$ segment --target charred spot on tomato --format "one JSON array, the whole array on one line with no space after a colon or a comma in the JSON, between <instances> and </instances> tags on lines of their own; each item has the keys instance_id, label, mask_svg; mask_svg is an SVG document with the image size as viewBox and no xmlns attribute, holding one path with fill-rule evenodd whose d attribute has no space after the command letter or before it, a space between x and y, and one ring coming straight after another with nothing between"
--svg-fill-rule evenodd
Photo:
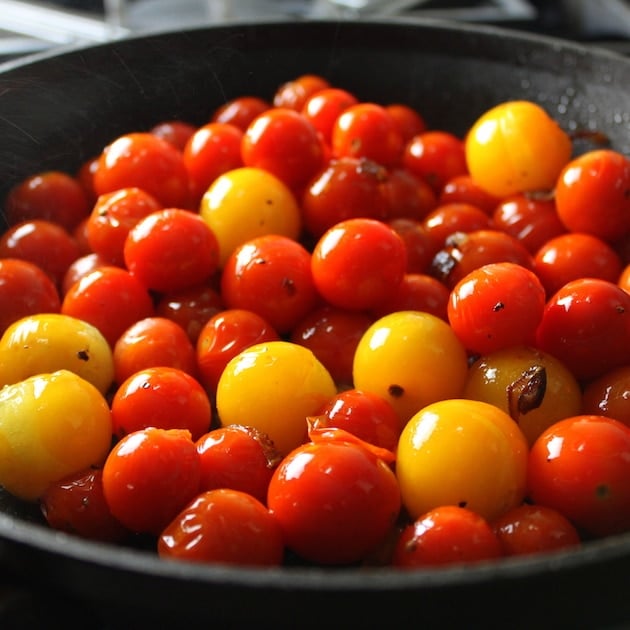
<instances>
[{"instance_id":1,"label":"charred spot on tomato","mask_svg":"<svg viewBox=\"0 0 630 630\"><path fill-rule=\"evenodd\" d=\"M467 502L466 500L462 500L457 503L458 507L462 508L466 508L467 506Z\"/></svg>"},{"instance_id":2,"label":"charred spot on tomato","mask_svg":"<svg viewBox=\"0 0 630 630\"><path fill-rule=\"evenodd\" d=\"M284 277L282 280L282 286L285 290L288 295L292 296L296 294L297 290L295 284L295 282L290 278Z\"/></svg>"},{"instance_id":3,"label":"charred spot on tomato","mask_svg":"<svg viewBox=\"0 0 630 630\"><path fill-rule=\"evenodd\" d=\"M547 382L547 375L546 368L541 365L533 365L522 373L518 378L507 386L507 390L508 406L510 415L517 423L520 416L538 408L542 403L546 392Z\"/></svg>"},{"instance_id":4,"label":"charred spot on tomato","mask_svg":"<svg viewBox=\"0 0 630 630\"><path fill-rule=\"evenodd\" d=\"M373 160L366 158L360 158L357 168L357 172L360 174L366 174L374 177L377 181L382 182L386 181L388 177L387 169Z\"/></svg>"},{"instance_id":5,"label":"charred spot on tomato","mask_svg":"<svg viewBox=\"0 0 630 630\"><path fill-rule=\"evenodd\" d=\"M497 312L502 310L505 308L505 304L503 302L499 301L492 307L493 312Z\"/></svg>"},{"instance_id":6,"label":"charred spot on tomato","mask_svg":"<svg viewBox=\"0 0 630 630\"><path fill-rule=\"evenodd\" d=\"M399 385L395 384L391 384L388 388L388 394L395 398L399 398L403 396L405 392L403 387Z\"/></svg>"},{"instance_id":7,"label":"charred spot on tomato","mask_svg":"<svg viewBox=\"0 0 630 630\"><path fill-rule=\"evenodd\" d=\"M455 255L454 250L444 249L436 253L431 263L430 267L431 275L441 281L446 281L457 265L460 259Z\"/></svg>"},{"instance_id":8,"label":"charred spot on tomato","mask_svg":"<svg viewBox=\"0 0 630 630\"><path fill-rule=\"evenodd\" d=\"M618 303L615 307L617 313L621 314L625 313L626 310L623 305L619 304Z\"/></svg>"},{"instance_id":9,"label":"charred spot on tomato","mask_svg":"<svg viewBox=\"0 0 630 630\"><path fill-rule=\"evenodd\" d=\"M77 353L77 358L82 361L89 361L90 358L89 353L87 350L79 350Z\"/></svg>"}]
</instances>

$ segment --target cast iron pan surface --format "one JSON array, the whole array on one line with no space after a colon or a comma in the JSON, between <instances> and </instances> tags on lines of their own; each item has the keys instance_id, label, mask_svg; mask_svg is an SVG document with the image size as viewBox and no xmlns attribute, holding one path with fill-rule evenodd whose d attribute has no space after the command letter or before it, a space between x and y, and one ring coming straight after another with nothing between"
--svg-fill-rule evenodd
<instances>
[{"instance_id":1,"label":"cast iron pan surface","mask_svg":"<svg viewBox=\"0 0 630 630\"><path fill-rule=\"evenodd\" d=\"M212 110L228 99L248 93L270 97L280 83L308 72L316 73L370 101L405 102L419 108L430 126L463 134L480 112L506 99L527 98L542 104L567 130L591 129L607 134L613 147L630 155L630 61L616 55L542 37L495 28L430 21L365 21L359 23L330 21L233 24L174 33L159 33L5 64L0 71L0 200L17 180L51 167L72 172L120 133L145 129L162 120L181 118L197 124L206 123ZM0 567L49 594L52 602L77 602L75 612L88 605L108 627L134 627L141 621L164 628L176 620L206 627L241 627L260 623L261 627L368 627L388 625L487 627L614 627L630 620L630 534L587 543L580 550L471 566L404 572L388 569L291 567L266 571L160 561L150 549L117 547L87 542L44 527L36 507L24 505L5 494L0 495Z\"/></svg>"}]
</instances>

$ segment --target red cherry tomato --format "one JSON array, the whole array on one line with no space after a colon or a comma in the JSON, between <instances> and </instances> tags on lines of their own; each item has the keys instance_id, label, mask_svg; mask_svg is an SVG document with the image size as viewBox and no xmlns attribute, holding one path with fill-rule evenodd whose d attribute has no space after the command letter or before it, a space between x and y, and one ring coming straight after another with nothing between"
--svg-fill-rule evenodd
<instances>
[{"instance_id":1,"label":"red cherry tomato","mask_svg":"<svg viewBox=\"0 0 630 630\"><path fill-rule=\"evenodd\" d=\"M395 476L387 464L360 444L332 440L305 444L299 447L286 456L275 471L270 483L267 504L280 525L287 546L300 557L308 561L331 565L341 565L361 561L384 540L397 518L400 508L400 494Z\"/></svg>"},{"instance_id":2,"label":"red cherry tomato","mask_svg":"<svg viewBox=\"0 0 630 630\"><path fill-rule=\"evenodd\" d=\"M93 181L96 194L100 195L116 191L122 188L137 187L154 197L165 207L189 208L189 180L182 153L167 141L147 132L135 132L120 136L108 145L100 155L98 164L94 172Z\"/></svg>"},{"instance_id":3,"label":"red cherry tomato","mask_svg":"<svg viewBox=\"0 0 630 630\"><path fill-rule=\"evenodd\" d=\"M103 469L103 489L105 498L111 512L124 526L134 532L158 535L198 493L200 477L200 460L194 444L188 431L179 429L163 429L150 427L127 435L113 447L106 460Z\"/></svg>"},{"instance_id":4,"label":"red cherry tomato","mask_svg":"<svg viewBox=\"0 0 630 630\"><path fill-rule=\"evenodd\" d=\"M197 128L191 124L181 120L168 120L155 124L150 130L151 133L168 142L182 152L186 144Z\"/></svg>"},{"instance_id":5,"label":"red cherry tomato","mask_svg":"<svg viewBox=\"0 0 630 630\"><path fill-rule=\"evenodd\" d=\"M469 351L480 354L487 354L509 346L522 345L530 345L534 343L537 329L542 319L545 303L545 290L539 279L532 271L513 263L495 263L485 265L465 276L452 290L447 308L449 323L460 340Z\"/></svg>"},{"instance_id":6,"label":"red cherry tomato","mask_svg":"<svg viewBox=\"0 0 630 630\"><path fill-rule=\"evenodd\" d=\"M324 153L322 140L315 128L308 119L299 112L288 108L273 108L264 112L252 121L245 132L241 144L241 152L243 164L248 167L261 168L276 176L294 191L300 191L306 184L324 165Z\"/></svg>"},{"instance_id":7,"label":"red cherry tomato","mask_svg":"<svg viewBox=\"0 0 630 630\"><path fill-rule=\"evenodd\" d=\"M126 329L137 321L154 315L153 301L147 289L132 275L126 269L110 266L103 266L87 274L74 284L66 293L61 304L61 312L86 321L99 329L113 349L118 338Z\"/></svg>"},{"instance_id":8,"label":"red cherry tomato","mask_svg":"<svg viewBox=\"0 0 630 630\"><path fill-rule=\"evenodd\" d=\"M196 443L201 463L201 477L200 486L203 491L222 488L227 488L248 493L266 505L268 486L274 471L282 458L270 438L264 433L252 427L241 425L231 425L214 429L201 436Z\"/></svg>"},{"instance_id":9,"label":"red cherry tomato","mask_svg":"<svg viewBox=\"0 0 630 630\"><path fill-rule=\"evenodd\" d=\"M112 398L111 408L113 433L119 438L148 427L156 427L162 429L186 429L194 441L209 430L212 418L212 409L207 395L199 383L189 374L177 368L158 366L139 370L122 382Z\"/></svg>"},{"instance_id":10,"label":"red cherry tomato","mask_svg":"<svg viewBox=\"0 0 630 630\"><path fill-rule=\"evenodd\" d=\"M312 310L318 302L318 297L311 271L311 255L303 245L287 237L278 235L266 235L247 241L236 249L229 257L224 266L221 281L221 293L227 308L251 310L261 316L280 334L287 333Z\"/></svg>"},{"instance_id":11,"label":"red cherry tomato","mask_svg":"<svg viewBox=\"0 0 630 630\"><path fill-rule=\"evenodd\" d=\"M195 348L184 329L176 322L167 318L154 316L139 320L126 329L117 340L113 349L113 354L115 374L115 381L120 384L135 373L146 368L157 367L171 367L179 369L194 377L198 374Z\"/></svg>"},{"instance_id":12,"label":"red cherry tomato","mask_svg":"<svg viewBox=\"0 0 630 630\"><path fill-rule=\"evenodd\" d=\"M391 220L401 217L406 217L414 219L422 219L437 206L437 198L431 186L423 179L402 168L390 168L387 176L381 184L381 192L385 203L384 220Z\"/></svg>"},{"instance_id":13,"label":"red cherry tomato","mask_svg":"<svg viewBox=\"0 0 630 630\"><path fill-rule=\"evenodd\" d=\"M54 529L79 536L87 539L113 543L122 542L129 537L130 533L111 513L104 496L102 482L102 469L89 468L68 476L50 485L40 499L40 508L48 525Z\"/></svg>"},{"instance_id":14,"label":"red cherry tomato","mask_svg":"<svg viewBox=\"0 0 630 630\"><path fill-rule=\"evenodd\" d=\"M318 90L307 99L302 109L302 113L311 123L320 134L326 143L330 145L332 134L332 130L336 120L347 108L358 103L358 99L351 93L343 89L330 87L325 89Z\"/></svg>"},{"instance_id":15,"label":"red cherry tomato","mask_svg":"<svg viewBox=\"0 0 630 630\"><path fill-rule=\"evenodd\" d=\"M468 233L479 230L492 229L491 219L488 214L476 206L465 203L451 203L444 205L439 205L426 215L421 223L430 237L438 247L443 247L448 237L455 232Z\"/></svg>"},{"instance_id":16,"label":"red cherry tomato","mask_svg":"<svg viewBox=\"0 0 630 630\"><path fill-rule=\"evenodd\" d=\"M23 181L15 185L9 192L4 203L4 215L9 226L20 222L39 219L55 222L71 232L90 212L90 201L84 189L77 179L60 171L47 171L29 177Z\"/></svg>"},{"instance_id":17,"label":"red cherry tomato","mask_svg":"<svg viewBox=\"0 0 630 630\"><path fill-rule=\"evenodd\" d=\"M62 280L60 292L63 297L70 288L70 287L84 276L99 268L106 266L112 266L109 262L95 253L90 253L76 258L70 265L66 271Z\"/></svg>"},{"instance_id":18,"label":"red cherry tomato","mask_svg":"<svg viewBox=\"0 0 630 630\"><path fill-rule=\"evenodd\" d=\"M284 552L284 545L278 524L262 503L246 493L228 489L217 489L201 493L186 506L161 533L158 540L157 549L160 557L191 562L213 563L244 566L276 566L282 563Z\"/></svg>"},{"instance_id":19,"label":"red cherry tomato","mask_svg":"<svg viewBox=\"0 0 630 630\"><path fill-rule=\"evenodd\" d=\"M630 365L625 365L608 371L601 376L589 382L584 388L582 401L583 413L588 414L601 415L619 420L630 427Z\"/></svg>"},{"instance_id":20,"label":"red cherry tomato","mask_svg":"<svg viewBox=\"0 0 630 630\"><path fill-rule=\"evenodd\" d=\"M393 103L385 105L385 109L394 121L399 131L404 142L408 141L415 136L427 130L426 122L420 113L415 109L404 103Z\"/></svg>"},{"instance_id":21,"label":"red cherry tomato","mask_svg":"<svg viewBox=\"0 0 630 630\"><path fill-rule=\"evenodd\" d=\"M254 96L240 96L228 101L216 109L211 116L210 122L213 122L233 125L244 131L257 116L271 107L271 104L262 98Z\"/></svg>"},{"instance_id":22,"label":"red cherry tomato","mask_svg":"<svg viewBox=\"0 0 630 630\"><path fill-rule=\"evenodd\" d=\"M25 316L41 313L55 313L61 310L61 299L58 291L52 279L38 266L26 260L8 258L0 259L0 335L4 332L9 325Z\"/></svg>"},{"instance_id":23,"label":"red cherry tomato","mask_svg":"<svg viewBox=\"0 0 630 630\"><path fill-rule=\"evenodd\" d=\"M613 283L595 278L584 278L567 283L552 296L547 303L536 336L536 346L558 358L582 382L599 377L608 370L627 364L630 353L630 295Z\"/></svg>"},{"instance_id":24,"label":"red cherry tomato","mask_svg":"<svg viewBox=\"0 0 630 630\"><path fill-rule=\"evenodd\" d=\"M481 516L468 508L450 505L435 508L416 519L413 524L406 526L397 542L391 563L396 567L408 569L417 567L468 563L496 559L503 555L501 544L489 523Z\"/></svg>"},{"instance_id":25,"label":"red cherry tomato","mask_svg":"<svg viewBox=\"0 0 630 630\"><path fill-rule=\"evenodd\" d=\"M630 428L621 422L601 416L581 415L562 420L550 427L541 434L530 450L528 469L528 481L529 495L533 502L556 509L578 527L593 536L602 536L626 532L630 529Z\"/></svg>"},{"instance_id":26,"label":"red cherry tomato","mask_svg":"<svg viewBox=\"0 0 630 630\"><path fill-rule=\"evenodd\" d=\"M440 248L438 244L434 242L427 230L420 220L408 218L396 218L387 222L402 238L405 244L407 253L407 265L406 269L407 273L423 274L427 272L434 257Z\"/></svg>"},{"instance_id":27,"label":"red cherry tomato","mask_svg":"<svg viewBox=\"0 0 630 630\"><path fill-rule=\"evenodd\" d=\"M140 220L129 232L125 241L123 252L125 264L130 273L149 289L160 292L177 291L198 285L210 279L219 266L219 243L213 231L200 215L186 210L174 208L167 208L152 213Z\"/></svg>"},{"instance_id":28,"label":"red cherry tomato","mask_svg":"<svg viewBox=\"0 0 630 630\"><path fill-rule=\"evenodd\" d=\"M574 525L561 513L557 510L546 506L525 503L510 510L499 517L492 523L494 530L500 541L506 556L511 556L553 551L575 546L580 544L581 540L578 532Z\"/></svg>"},{"instance_id":29,"label":"red cherry tomato","mask_svg":"<svg viewBox=\"0 0 630 630\"><path fill-rule=\"evenodd\" d=\"M361 102L347 108L337 119L332 130L331 143L333 157L365 157L381 165L389 167L400 163L404 146L403 138L397 124L394 119L383 106L373 103Z\"/></svg>"},{"instance_id":30,"label":"red cherry tomato","mask_svg":"<svg viewBox=\"0 0 630 630\"><path fill-rule=\"evenodd\" d=\"M465 203L473 205L485 211L488 215L492 215L501 200L497 197L489 193L484 189L467 173L456 175L447 180L439 193L438 200L440 205L451 203Z\"/></svg>"},{"instance_id":31,"label":"red cherry tomato","mask_svg":"<svg viewBox=\"0 0 630 630\"><path fill-rule=\"evenodd\" d=\"M330 83L321 76L313 74L304 74L284 83L278 87L273 97L273 105L276 107L284 107L299 111L303 109L308 99L316 93L320 91L331 87Z\"/></svg>"},{"instance_id":32,"label":"red cherry tomato","mask_svg":"<svg viewBox=\"0 0 630 630\"><path fill-rule=\"evenodd\" d=\"M87 222L86 229L86 236L91 250L113 265L124 266L124 244L130 230L142 219L154 212L162 209L162 205L152 196L138 187L125 188L101 195L96 201Z\"/></svg>"},{"instance_id":33,"label":"red cherry tomato","mask_svg":"<svg viewBox=\"0 0 630 630\"><path fill-rule=\"evenodd\" d=\"M352 310L375 308L395 293L403 278L407 264L405 244L401 237L385 223L372 219L357 218L340 222L327 231L316 244L312 256L312 271L315 284L321 296L332 305Z\"/></svg>"},{"instance_id":34,"label":"red cherry tomato","mask_svg":"<svg viewBox=\"0 0 630 630\"><path fill-rule=\"evenodd\" d=\"M227 363L243 350L256 344L280 339L276 330L262 317L255 312L244 309L225 309L211 316L201 330L196 343L196 351L197 363L201 381L209 392L215 394L220 377Z\"/></svg>"}]
</instances>

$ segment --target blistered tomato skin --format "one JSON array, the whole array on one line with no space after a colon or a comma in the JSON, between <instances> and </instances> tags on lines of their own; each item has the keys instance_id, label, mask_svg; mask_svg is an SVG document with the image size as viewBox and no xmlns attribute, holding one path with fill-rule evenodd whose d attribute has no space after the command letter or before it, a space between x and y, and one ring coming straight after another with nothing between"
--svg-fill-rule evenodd
<instances>
[{"instance_id":1,"label":"blistered tomato skin","mask_svg":"<svg viewBox=\"0 0 630 630\"><path fill-rule=\"evenodd\" d=\"M461 396L467 375L467 356L464 347L446 322L434 315L416 311L402 311L387 315L374 322L360 340L354 357L353 370L354 386L359 389L373 392L385 398L396 410L402 427L418 411L425 406L439 400Z\"/></svg>"},{"instance_id":2,"label":"blistered tomato skin","mask_svg":"<svg viewBox=\"0 0 630 630\"><path fill-rule=\"evenodd\" d=\"M16 383L26 378L39 374L64 369L71 371L88 381L104 394L108 391L114 380L114 367L112 351L107 341L96 327L80 319L58 313L30 315L13 323L4 333L0 339L0 386Z\"/></svg>"},{"instance_id":3,"label":"blistered tomato skin","mask_svg":"<svg viewBox=\"0 0 630 630\"><path fill-rule=\"evenodd\" d=\"M336 386L330 374L309 349L283 340L257 344L246 349L229 361L219 380L216 395L216 404L220 422L224 426L235 424L252 426L268 435L283 456L307 440L307 417L316 413L320 406L336 393Z\"/></svg>"},{"instance_id":4,"label":"blistered tomato skin","mask_svg":"<svg viewBox=\"0 0 630 630\"><path fill-rule=\"evenodd\" d=\"M0 389L0 482L11 494L28 501L38 500L51 483L90 466L101 466L107 455L111 444L112 427L110 410L104 396L89 382L69 370L59 370L51 373L39 374Z\"/></svg>"},{"instance_id":5,"label":"blistered tomato skin","mask_svg":"<svg viewBox=\"0 0 630 630\"><path fill-rule=\"evenodd\" d=\"M527 469L528 446L524 435L516 424L505 412L488 403L458 399L450 399L428 405L416 413L405 426L400 437L397 453L396 472L401 491L403 503L412 517L417 518L429 510L445 505L467 507L490 521L522 502L525 496Z\"/></svg>"}]
</instances>

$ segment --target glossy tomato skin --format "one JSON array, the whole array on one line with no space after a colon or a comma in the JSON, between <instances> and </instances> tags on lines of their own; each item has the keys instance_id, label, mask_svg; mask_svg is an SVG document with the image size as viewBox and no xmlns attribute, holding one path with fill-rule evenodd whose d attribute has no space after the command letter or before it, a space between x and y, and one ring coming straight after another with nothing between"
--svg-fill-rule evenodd
<instances>
[{"instance_id":1,"label":"glossy tomato skin","mask_svg":"<svg viewBox=\"0 0 630 630\"><path fill-rule=\"evenodd\" d=\"M103 468L103 488L106 501L112 514L132 532L159 535L172 519L199 493L200 465L198 453L188 431L179 429L163 429L150 427L125 435L110 451Z\"/></svg>"},{"instance_id":2,"label":"glossy tomato skin","mask_svg":"<svg viewBox=\"0 0 630 630\"><path fill-rule=\"evenodd\" d=\"M349 107L358 103L358 100L355 95L344 89L333 87L329 87L315 92L307 99L302 108L301 112L311 123L321 135L326 143L330 144L332 134L332 130L336 120L342 112Z\"/></svg>"},{"instance_id":3,"label":"glossy tomato skin","mask_svg":"<svg viewBox=\"0 0 630 630\"><path fill-rule=\"evenodd\" d=\"M154 305L148 290L132 275L127 270L112 266L104 266L93 271L79 280L66 292L61 305L61 312L86 321L97 327L113 348L119 336L130 326L137 321L154 315Z\"/></svg>"},{"instance_id":4,"label":"glossy tomato skin","mask_svg":"<svg viewBox=\"0 0 630 630\"><path fill-rule=\"evenodd\" d=\"M158 539L157 550L160 557L202 563L216 563L243 566L280 566L284 556L284 545L280 529L275 519L261 502L246 493L225 488L200 493L164 528Z\"/></svg>"},{"instance_id":5,"label":"glossy tomato skin","mask_svg":"<svg viewBox=\"0 0 630 630\"><path fill-rule=\"evenodd\" d=\"M73 236L65 229L56 223L44 220L33 220L19 223L12 226L0 236L0 258L18 258L32 262L49 274L57 287L61 287L65 273L70 265L80 254L79 245Z\"/></svg>"},{"instance_id":6,"label":"glossy tomato skin","mask_svg":"<svg viewBox=\"0 0 630 630\"><path fill-rule=\"evenodd\" d=\"M267 505L280 525L287 546L304 560L329 565L345 565L362 560L383 541L398 516L400 508L400 495L395 477L388 465L361 445L332 440L305 444L288 454L275 471L269 486Z\"/></svg>"},{"instance_id":7,"label":"glossy tomato skin","mask_svg":"<svg viewBox=\"0 0 630 630\"><path fill-rule=\"evenodd\" d=\"M201 330L196 343L196 358L200 379L210 394L215 395L220 377L227 363L238 354L250 346L268 341L276 341L281 338L273 326L257 313L246 309L233 309L227 308L210 317Z\"/></svg>"},{"instance_id":8,"label":"glossy tomato skin","mask_svg":"<svg viewBox=\"0 0 630 630\"><path fill-rule=\"evenodd\" d=\"M245 131L253 119L271 107L271 103L257 96L240 96L226 102L215 110L211 117L210 122L234 125L242 131Z\"/></svg>"},{"instance_id":9,"label":"glossy tomato skin","mask_svg":"<svg viewBox=\"0 0 630 630\"><path fill-rule=\"evenodd\" d=\"M388 174L380 186L380 192L385 202L384 220L389 221L401 217L405 217L420 220L433 210L438 204L436 195L430 185L422 178L401 167L388 168Z\"/></svg>"},{"instance_id":10,"label":"glossy tomato skin","mask_svg":"<svg viewBox=\"0 0 630 630\"><path fill-rule=\"evenodd\" d=\"M174 291L189 288L209 280L218 268L219 262L219 243L213 231L197 213L177 208L166 208L152 213L140 220L129 232L126 238L123 250L125 265L131 274L149 289L160 292Z\"/></svg>"},{"instance_id":11,"label":"glossy tomato skin","mask_svg":"<svg viewBox=\"0 0 630 630\"><path fill-rule=\"evenodd\" d=\"M113 192L122 188L137 187L152 195L164 207L188 208L190 203L189 180L181 151L165 140L148 132L133 132L121 136L112 141L102 152L93 176L93 182L96 194L100 195Z\"/></svg>"},{"instance_id":12,"label":"glossy tomato skin","mask_svg":"<svg viewBox=\"0 0 630 630\"><path fill-rule=\"evenodd\" d=\"M331 305L353 310L362 310L376 307L396 291L404 275L407 263L405 246L401 237L385 223L372 219L357 218L340 222L327 231L317 242L312 254L311 265L314 283L321 296Z\"/></svg>"},{"instance_id":13,"label":"glossy tomato skin","mask_svg":"<svg viewBox=\"0 0 630 630\"><path fill-rule=\"evenodd\" d=\"M304 74L287 81L279 86L273 96L273 105L276 107L285 107L299 111L303 109L307 100L319 91L332 87L326 78L316 74Z\"/></svg>"},{"instance_id":14,"label":"glossy tomato skin","mask_svg":"<svg viewBox=\"0 0 630 630\"><path fill-rule=\"evenodd\" d=\"M36 264L21 259L5 258L0 261L0 334L4 332L12 323L28 315L34 315L41 312L55 313L61 310L61 298L59 292L52 279Z\"/></svg>"},{"instance_id":15,"label":"glossy tomato skin","mask_svg":"<svg viewBox=\"0 0 630 630\"><path fill-rule=\"evenodd\" d=\"M153 367L173 367L181 370L194 377L198 376L195 347L184 329L176 322L167 318L155 316L139 320L126 329L117 340L113 349L113 354L116 382L120 384L133 374L143 369Z\"/></svg>"},{"instance_id":16,"label":"glossy tomato skin","mask_svg":"<svg viewBox=\"0 0 630 630\"><path fill-rule=\"evenodd\" d=\"M404 103L392 103L385 105L386 111L393 119L405 143L415 136L427 130L427 124L420 112L414 108Z\"/></svg>"},{"instance_id":17,"label":"glossy tomato skin","mask_svg":"<svg viewBox=\"0 0 630 630\"><path fill-rule=\"evenodd\" d=\"M630 355L630 295L615 284L601 279L584 278L569 282L559 289L547 302L536 335L536 345L559 359L571 370L578 380L585 382L601 376L606 371L626 364Z\"/></svg>"},{"instance_id":18,"label":"glossy tomato skin","mask_svg":"<svg viewBox=\"0 0 630 630\"><path fill-rule=\"evenodd\" d=\"M281 456L268 436L264 433L252 427L244 425L231 425L213 429L198 438L196 445L201 460L201 477L200 486L202 491L223 488L228 488L248 493L266 505L268 486L275 469L281 460Z\"/></svg>"},{"instance_id":19,"label":"glossy tomato skin","mask_svg":"<svg viewBox=\"0 0 630 630\"><path fill-rule=\"evenodd\" d=\"M455 232L461 232L466 233L478 230L491 229L491 218L480 208L471 204L458 202L440 204L424 217L422 224L428 234L439 247L443 247L448 237Z\"/></svg>"},{"instance_id":20,"label":"glossy tomato skin","mask_svg":"<svg viewBox=\"0 0 630 630\"><path fill-rule=\"evenodd\" d=\"M406 526L398 539L391 562L395 567L406 569L494 560L499 558L504 554L499 540L488 521L478 514L469 509L457 506L446 505L437 507L416 519L413 524Z\"/></svg>"},{"instance_id":21,"label":"glossy tomato skin","mask_svg":"<svg viewBox=\"0 0 630 630\"><path fill-rule=\"evenodd\" d=\"M533 502L556 509L589 535L597 537L621 533L630 529L630 437L630 428L621 422L601 416L581 415L565 419L549 427L538 439L530 451L528 466L528 493Z\"/></svg>"},{"instance_id":22,"label":"glossy tomato skin","mask_svg":"<svg viewBox=\"0 0 630 630\"><path fill-rule=\"evenodd\" d=\"M492 216L501 199L489 193L485 190L471 177L469 173L456 175L447 180L439 193L438 200L439 204L456 203L468 203L484 210L488 215Z\"/></svg>"},{"instance_id":23,"label":"glossy tomato skin","mask_svg":"<svg viewBox=\"0 0 630 630\"><path fill-rule=\"evenodd\" d=\"M51 484L40 498L40 508L47 523L51 528L92 540L114 543L121 543L131 534L111 513L104 497L102 485L102 468L88 468L63 478Z\"/></svg>"},{"instance_id":24,"label":"glossy tomato skin","mask_svg":"<svg viewBox=\"0 0 630 630\"><path fill-rule=\"evenodd\" d=\"M630 427L630 365L625 365L606 372L598 378L591 381L585 386L582 401L583 413L588 414L601 415L619 420Z\"/></svg>"},{"instance_id":25,"label":"glossy tomato skin","mask_svg":"<svg viewBox=\"0 0 630 630\"><path fill-rule=\"evenodd\" d=\"M168 142L182 152L187 142L197 129L194 125L182 120L176 119L174 120L166 120L158 123L151 127L150 132L155 135Z\"/></svg>"},{"instance_id":26,"label":"glossy tomato skin","mask_svg":"<svg viewBox=\"0 0 630 630\"><path fill-rule=\"evenodd\" d=\"M389 220L388 223L401 237L405 243L407 254L407 264L406 269L407 273L415 273L424 274L428 272L431 263L435 255L440 247L431 236L421 220L403 217Z\"/></svg>"},{"instance_id":27,"label":"glossy tomato skin","mask_svg":"<svg viewBox=\"0 0 630 630\"><path fill-rule=\"evenodd\" d=\"M541 282L533 272L517 264L504 262L485 265L464 276L451 291L447 309L449 323L466 348L475 354L485 354L510 346L534 343L536 331L542 319L545 303L545 290Z\"/></svg>"},{"instance_id":28,"label":"glossy tomato skin","mask_svg":"<svg viewBox=\"0 0 630 630\"><path fill-rule=\"evenodd\" d=\"M270 234L246 241L229 256L222 270L221 283L221 294L225 303L228 308L249 310L255 312L268 322L279 334L286 334L315 307L319 300L311 268L311 254L302 244L288 237Z\"/></svg>"},{"instance_id":29,"label":"glossy tomato skin","mask_svg":"<svg viewBox=\"0 0 630 630\"><path fill-rule=\"evenodd\" d=\"M523 503L504 514L492 523L495 532L500 541L506 556L511 556L554 551L576 546L581 543L581 538L576 528L571 521L558 511L546 506Z\"/></svg>"},{"instance_id":30,"label":"glossy tomato skin","mask_svg":"<svg viewBox=\"0 0 630 630\"><path fill-rule=\"evenodd\" d=\"M71 232L90 212L89 199L80 183L72 176L60 171L53 170L39 173L29 177L17 184L9 191L4 206L4 211L8 225L13 225L20 222L36 219L41 219L55 222Z\"/></svg>"},{"instance_id":31,"label":"glossy tomato skin","mask_svg":"<svg viewBox=\"0 0 630 630\"><path fill-rule=\"evenodd\" d=\"M587 232L611 243L618 240L630 232L630 160L622 154L610 149L599 149L580 155L567 164L558 177L555 194L559 217L570 232Z\"/></svg>"}]
</instances>

